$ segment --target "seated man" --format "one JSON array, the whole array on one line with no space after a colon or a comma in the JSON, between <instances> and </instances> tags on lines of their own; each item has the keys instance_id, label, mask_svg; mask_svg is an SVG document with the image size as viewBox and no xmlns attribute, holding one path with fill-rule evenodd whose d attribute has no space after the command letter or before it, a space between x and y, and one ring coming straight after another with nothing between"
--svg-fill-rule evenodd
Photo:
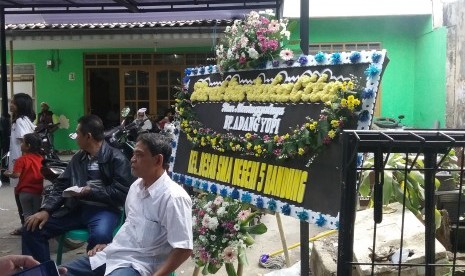
<instances>
[{"instance_id":1,"label":"seated man","mask_svg":"<svg viewBox=\"0 0 465 276\"><path fill-rule=\"evenodd\" d=\"M119 222L121 211L131 184L135 178L131 175L129 160L118 150L108 145L104 140L104 127L100 117L93 115L82 116L78 121L76 141L81 150L73 156L64 173L57 178L53 184L53 190L45 199L39 211L28 218L25 223L22 236L22 254L31 255L37 260L43 262L50 259L48 239L62 234L70 230L85 228L89 229L88 249L92 249L96 244L107 243L111 242L114 230ZM64 198L63 191L72 186L82 187L82 191L74 193L72 197Z\"/></svg>"},{"instance_id":2,"label":"seated man","mask_svg":"<svg viewBox=\"0 0 465 276\"><path fill-rule=\"evenodd\" d=\"M79 275L167 275L178 267L191 255L193 247L192 220L192 203L190 198L181 186L171 180L165 170L171 154L171 142L161 134L151 133L145 133L138 137L131 166L133 174L139 177L130 188L125 206L127 217L125 222L109 245L98 245L92 250L88 252L89 257L81 257L65 265L68 271L68 276Z\"/></svg>"}]
</instances>

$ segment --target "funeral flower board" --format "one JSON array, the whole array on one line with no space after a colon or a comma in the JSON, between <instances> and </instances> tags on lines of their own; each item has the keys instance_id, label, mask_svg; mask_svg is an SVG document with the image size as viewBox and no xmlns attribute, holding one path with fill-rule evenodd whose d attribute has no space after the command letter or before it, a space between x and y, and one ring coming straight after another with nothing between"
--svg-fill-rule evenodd
<instances>
[{"instance_id":1,"label":"funeral flower board","mask_svg":"<svg viewBox=\"0 0 465 276\"><path fill-rule=\"evenodd\" d=\"M184 86L177 95L177 115L179 124L171 168L173 179L186 185L195 187L214 194L231 197L250 204L331 228L337 228L340 196L341 151L338 136L342 129L369 129L375 101L383 70L387 62L384 51L363 51L359 52L329 54L319 53L314 56L301 56L297 61L280 64L270 62L262 69L220 72L216 66L209 66L187 69Z\"/></svg>"}]
</instances>

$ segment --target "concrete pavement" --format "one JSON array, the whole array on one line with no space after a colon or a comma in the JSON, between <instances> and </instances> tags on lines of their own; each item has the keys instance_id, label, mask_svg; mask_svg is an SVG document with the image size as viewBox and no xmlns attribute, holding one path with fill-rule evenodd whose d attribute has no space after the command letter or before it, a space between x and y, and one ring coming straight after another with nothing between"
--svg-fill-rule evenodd
<instances>
[{"instance_id":1,"label":"concrete pavement","mask_svg":"<svg viewBox=\"0 0 465 276\"><path fill-rule=\"evenodd\" d=\"M0 188L0 256L12 254L21 254L21 240L19 236L13 236L9 234L12 230L20 225L13 193L13 188L5 185ZM267 233L262 235L256 236L256 242L252 247L247 250L247 256L249 263L244 269L244 275L252 275L252 276L265 274L273 270L263 268L258 265L258 260L262 254L273 252L282 248L275 215L265 215L262 219L268 229ZM284 229L288 246L293 244L299 242L300 232L300 226L299 221L291 217L281 216L282 223L286 229ZM63 262L66 262L84 254L85 254L85 246L63 253ZM194 263L189 258L176 272L177 275L191 275L194 270ZM290 257L291 265L300 260L300 246L290 251ZM314 236L320 232L327 230L314 225L310 225L310 236ZM56 260L56 242L51 240L51 249L52 259ZM216 275L225 276L227 275L226 271L223 267Z\"/></svg>"}]
</instances>

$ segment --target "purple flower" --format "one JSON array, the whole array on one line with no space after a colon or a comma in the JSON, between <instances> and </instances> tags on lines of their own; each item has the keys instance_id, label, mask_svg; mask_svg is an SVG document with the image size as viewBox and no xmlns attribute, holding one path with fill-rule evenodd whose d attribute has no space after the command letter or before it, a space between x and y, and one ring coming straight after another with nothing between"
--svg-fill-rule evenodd
<instances>
[{"instance_id":1,"label":"purple flower","mask_svg":"<svg viewBox=\"0 0 465 276\"><path fill-rule=\"evenodd\" d=\"M239 194L240 194L238 190L236 188L232 191L231 196L231 198L235 199L239 199Z\"/></svg>"},{"instance_id":2,"label":"purple flower","mask_svg":"<svg viewBox=\"0 0 465 276\"><path fill-rule=\"evenodd\" d=\"M201 73L199 74L204 74L205 72L205 67L201 67L199 71Z\"/></svg>"},{"instance_id":3,"label":"purple flower","mask_svg":"<svg viewBox=\"0 0 465 276\"><path fill-rule=\"evenodd\" d=\"M382 56L382 54L378 52L374 52L372 55L372 59L373 63L378 63Z\"/></svg>"},{"instance_id":4,"label":"purple flower","mask_svg":"<svg viewBox=\"0 0 465 276\"><path fill-rule=\"evenodd\" d=\"M361 57L361 56L360 52L356 51L357 52L352 52L349 58L351 62L351 63L355 63L359 61Z\"/></svg>"},{"instance_id":5,"label":"purple flower","mask_svg":"<svg viewBox=\"0 0 465 276\"><path fill-rule=\"evenodd\" d=\"M285 205L281 207L281 210L283 214L288 216L288 214L289 216L291 212L291 208L289 204L285 204Z\"/></svg>"},{"instance_id":6,"label":"purple flower","mask_svg":"<svg viewBox=\"0 0 465 276\"><path fill-rule=\"evenodd\" d=\"M220 195L224 197L227 197L228 195L228 190L225 188L224 188L220 190Z\"/></svg>"},{"instance_id":7,"label":"purple flower","mask_svg":"<svg viewBox=\"0 0 465 276\"><path fill-rule=\"evenodd\" d=\"M264 204L263 198L262 197L258 197L256 200L256 206L259 208L263 208Z\"/></svg>"},{"instance_id":8,"label":"purple flower","mask_svg":"<svg viewBox=\"0 0 465 276\"><path fill-rule=\"evenodd\" d=\"M359 121L363 122L367 122L369 119L370 114L369 114L368 110L362 110L364 111L360 112L359 117Z\"/></svg>"},{"instance_id":9,"label":"purple flower","mask_svg":"<svg viewBox=\"0 0 465 276\"><path fill-rule=\"evenodd\" d=\"M361 95L363 99L369 99L374 97L374 90L370 88L364 88L362 92L362 95Z\"/></svg>"},{"instance_id":10,"label":"purple flower","mask_svg":"<svg viewBox=\"0 0 465 276\"><path fill-rule=\"evenodd\" d=\"M279 64L279 60L273 60L272 63L273 68L274 67L278 67L280 63Z\"/></svg>"},{"instance_id":11,"label":"purple flower","mask_svg":"<svg viewBox=\"0 0 465 276\"><path fill-rule=\"evenodd\" d=\"M212 184L210 187L210 189L211 193L216 194L217 194L218 187L216 186L218 185Z\"/></svg>"},{"instance_id":12,"label":"purple flower","mask_svg":"<svg viewBox=\"0 0 465 276\"><path fill-rule=\"evenodd\" d=\"M300 56L298 60L298 61L302 67L303 66L306 65L308 62L308 58L305 56Z\"/></svg>"}]
</instances>

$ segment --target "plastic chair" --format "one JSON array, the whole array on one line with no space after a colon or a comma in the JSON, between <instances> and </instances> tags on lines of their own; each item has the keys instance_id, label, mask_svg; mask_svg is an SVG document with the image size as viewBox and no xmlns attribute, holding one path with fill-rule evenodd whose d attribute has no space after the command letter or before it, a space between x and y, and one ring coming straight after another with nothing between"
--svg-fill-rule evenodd
<instances>
[{"instance_id":1,"label":"plastic chair","mask_svg":"<svg viewBox=\"0 0 465 276\"><path fill-rule=\"evenodd\" d=\"M60 236L58 239L57 255L56 262L57 265L61 265L62 260L63 248L64 242L66 238L78 241L86 242L88 240L89 234L88 230L86 229L74 229L76 230L71 230ZM115 229L113 233L114 237L123 224L125 220L125 213L123 208L121 217L120 222Z\"/></svg>"}]
</instances>

